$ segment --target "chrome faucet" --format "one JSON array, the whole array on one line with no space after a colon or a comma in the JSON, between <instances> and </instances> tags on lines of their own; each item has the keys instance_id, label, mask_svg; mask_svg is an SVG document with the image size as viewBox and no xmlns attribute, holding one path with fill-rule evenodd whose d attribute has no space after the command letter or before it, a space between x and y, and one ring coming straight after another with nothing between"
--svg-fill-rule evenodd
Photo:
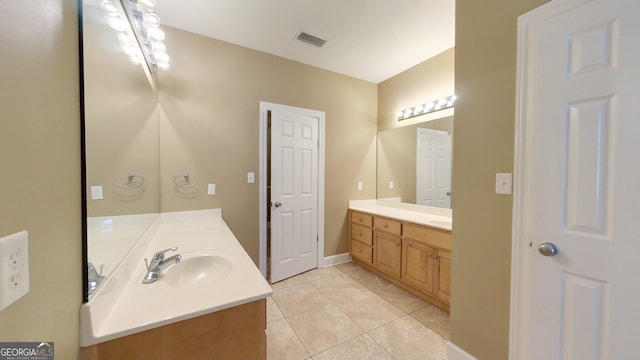
<instances>
[{"instance_id":1,"label":"chrome faucet","mask_svg":"<svg viewBox=\"0 0 640 360\"><path fill-rule=\"evenodd\" d=\"M91 294L96 291L101 282L103 281L106 276L102 276L102 271L103 265L101 265L101 267L100 272L97 271L94 265L90 262L88 264L88 293Z\"/></svg>"},{"instance_id":2,"label":"chrome faucet","mask_svg":"<svg viewBox=\"0 0 640 360\"><path fill-rule=\"evenodd\" d=\"M159 275L164 269L173 264L179 263L182 259L181 255L175 255L165 259L165 254L170 251L175 251L179 248L173 247L155 253L149 263L147 263L147 259L145 257L145 263L147 268L147 272L143 278L142 283L147 284L155 282L158 279Z\"/></svg>"}]
</instances>

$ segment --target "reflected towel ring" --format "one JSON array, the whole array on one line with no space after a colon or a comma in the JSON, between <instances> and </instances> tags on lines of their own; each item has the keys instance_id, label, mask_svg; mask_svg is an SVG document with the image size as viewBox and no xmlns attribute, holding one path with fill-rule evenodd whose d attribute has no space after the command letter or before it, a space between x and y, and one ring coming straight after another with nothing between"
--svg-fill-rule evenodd
<instances>
[{"instance_id":1,"label":"reflected towel ring","mask_svg":"<svg viewBox=\"0 0 640 360\"><path fill-rule=\"evenodd\" d=\"M144 183L144 177L140 174L134 172L130 172L128 175L128 183L131 184L132 180L137 177L141 179L139 183L135 183L132 185L123 185L116 182L114 185L120 188L125 189L132 189L141 187Z\"/></svg>"},{"instance_id":2,"label":"reflected towel ring","mask_svg":"<svg viewBox=\"0 0 640 360\"><path fill-rule=\"evenodd\" d=\"M174 176L173 179L174 184L179 187L186 188L190 188L198 184L196 183L189 183L189 178L190 174L187 172L183 173L181 173ZM177 178L180 178L178 177L183 177L186 181L186 183L178 183Z\"/></svg>"}]
</instances>

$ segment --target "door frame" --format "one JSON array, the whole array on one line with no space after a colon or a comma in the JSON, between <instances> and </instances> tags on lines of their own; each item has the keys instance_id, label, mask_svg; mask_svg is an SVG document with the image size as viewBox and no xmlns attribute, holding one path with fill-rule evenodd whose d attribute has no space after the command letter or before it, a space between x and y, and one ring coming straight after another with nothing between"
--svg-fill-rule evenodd
<instances>
[{"instance_id":1,"label":"door frame","mask_svg":"<svg viewBox=\"0 0 640 360\"><path fill-rule=\"evenodd\" d=\"M325 216L324 212L325 190L325 112L301 108L285 105L261 101L260 103L259 158L259 269L265 279L267 278L267 168L268 160L267 156L268 152L267 146L268 142L268 111L275 109L281 109L291 111L300 112L318 118L318 127L319 131L318 138L318 207L317 211L318 217L317 268L324 267L324 224Z\"/></svg>"},{"instance_id":2,"label":"door frame","mask_svg":"<svg viewBox=\"0 0 640 360\"><path fill-rule=\"evenodd\" d=\"M529 165L532 159L530 139L528 135L531 119L529 84L536 79L531 78L530 69L533 65L528 58L532 55L534 38L532 33L538 23L550 17L572 9L589 0L554 0L518 17L517 26L516 92L516 104L514 142L514 167L513 190L511 274L510 303L509 349L509 359L515 360L523 358L521 353L526 349L525 342L533 340L525 338L524 325L526 321L526 311L530 304L526 280L530 275L531 270L529 257L526 251L532 251L530 240L525 237L528 233L529 223L527 216L529 212L527 208L530 201Z\"/></svg>"}]
</instances>

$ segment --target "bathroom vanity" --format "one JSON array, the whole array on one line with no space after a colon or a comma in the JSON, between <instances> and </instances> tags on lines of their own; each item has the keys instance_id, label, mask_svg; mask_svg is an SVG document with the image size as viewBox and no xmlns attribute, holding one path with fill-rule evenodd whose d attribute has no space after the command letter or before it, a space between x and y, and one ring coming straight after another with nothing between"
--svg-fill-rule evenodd
<instances>
[{"instance_id":1,"label":"bathroom vanity","mask_svg":"<svg viewBox=\"0 0 640 360\"><path fill-rule=\"evenodd\" d=\"M451 229L452 223L451 210L406 204L394 201L376 200L349 201L349 251L354 262L375 273L380 275L438 307L448 311L450 304L451 252Z\"/></svg>"},{"instance_id":2,"label":"bathroom vanity","mask_svg":"<svg viewBox=\"0 0 640 360\"><path fill-rule=\"evenodd\" d=\"M266 299L273 291L225 223L220 209L160 213L154 223L88 302L81 307L81 343L85 359L162 358L203 359L215 354L221 358L266 359ZM146 285L142 281L148 270L144 260L155 253L173 247L178 248L166 255L179 254L182 260L163 269L157 281Z\"/></svg>"}]
</instances>

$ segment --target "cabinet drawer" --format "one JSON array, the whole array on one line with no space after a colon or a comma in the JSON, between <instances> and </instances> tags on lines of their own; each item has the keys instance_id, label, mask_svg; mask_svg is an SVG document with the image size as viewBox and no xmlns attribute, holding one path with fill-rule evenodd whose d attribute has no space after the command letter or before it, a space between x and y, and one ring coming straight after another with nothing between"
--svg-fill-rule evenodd
<instances>
[{"instance_id":1,"label":"cabinet drawer","mask_svg":"<svg viewBox=\"0 0 640 360\"><path fill-rule=\"evenodd\" d=\"M369 264L373 263L372 262L372 248L361 243L360 242L351 240L350 244L351 246L351 256Z\"/></svg>"},{"instance_id":2,"label":"cabinet drawer","mask_svg":"<svg viewBox=\"0 0 640 360\"><path fill-rule=\"evenodd\" d=\"M430 246L451 250L451 233L447 231L410 223L405 223L404 226L403 236Z\"/></svg>"},{"instance_id":3,"label":"cabinet drawer","mask_svg":"<svg viewBox=\"0 0 640 360\"><path fill-rule=\"evenodd\" d=\"M388 232L393 234L400 235L402 226L400 221L393 220L379 217L374 217L374 228Z\"/></svg>"},{"instance_id":4,"label":"cabinet drawer","mask_svg":"<svg viewBox=\"0 0 640 360\"><path fill-rule=\"evenodd\" d=\"M372 222L373 216L371 215L358 212L352 211L351 216L351 222L359 224L367 227L371 227L372 226Z\"/></svg>"},{"instance_id":5,"label":"cabinet drawer","mask_svg":"<svg viewBox=\"0 0 640 360\"><path fill-rule=\"evenodd\" d=\"M351 227L351 238L359 241L370 246L372 245L372 229L364 226L353 223Z\"/></svg>"}]
</instances>

